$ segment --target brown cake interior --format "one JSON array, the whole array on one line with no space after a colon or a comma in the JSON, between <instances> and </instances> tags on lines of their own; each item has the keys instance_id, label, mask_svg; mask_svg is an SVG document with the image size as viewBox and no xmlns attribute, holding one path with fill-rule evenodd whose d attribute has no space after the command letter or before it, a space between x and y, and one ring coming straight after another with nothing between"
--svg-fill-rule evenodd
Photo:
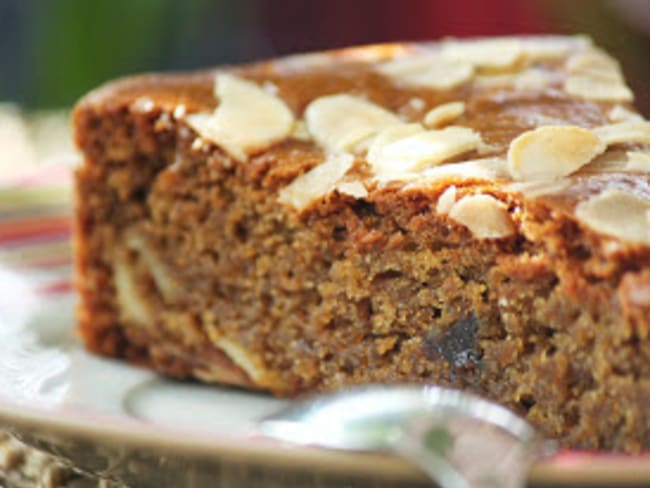
<instances>
[{"instance_id":1,"label":"brown cake interior","mask_svg":"<svg viewBox=\"0 0 650 488\"><path fill-rule=\"evenodd\" d=\"M576 174L563 193L530 198L494 180L443 181L404 192L400 185L376 185L362 201L336 191L300 214L277 203L278 190L322 161L322 151L311 143L292 140L280 143L244 164L236 164L212 143L196 144L196 134L174 112L181 103L189 113L215 107L211 73L187 77L143 78L114 85L87 98L76 111L77 138L87 160L78 173L77 263L81 296L79 331L89 350L149 365L172 375L253 388L288 396L368 382L429 382L474 390L514 409L565 446L633 451L650 448L650 340L650 250L643 246L622 246L612 253L612 242L577 222L571 211L577 199L608 186L650 195L649 179L631 174ZM317 95L360 89L378 103L404 113L413 97L422 98L427 106L461 98L469 105L461 124L478 130L501 153L512 138L531 127L530 112L588 127L604 124L611 104L575 100L553 90L532 94L463 88L444 92L399 89L355 64L340 69L271 76L288 105L298 114ZM504 239L475 239L469 231L434 211L440 194L453 182L459 197L476 192L494 196L505 203L518 231ZM250 79L269 78L267 64L244 71ZM368 168L358 163L353 170L363 175Z\"/></svg>"}]
</instances>

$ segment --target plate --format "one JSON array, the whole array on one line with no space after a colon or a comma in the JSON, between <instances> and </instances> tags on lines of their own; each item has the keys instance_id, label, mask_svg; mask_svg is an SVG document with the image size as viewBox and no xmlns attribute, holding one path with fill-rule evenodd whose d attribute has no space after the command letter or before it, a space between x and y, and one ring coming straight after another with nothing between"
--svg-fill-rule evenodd
<instances>
[{"instance_id":1,"label":"plate","mask_svg":"<svg viewBox=\"0 0 650 488\"><path fill-rule=\"evenodd\" d=\"M52 452L80 469L133 486L198 486L216 484L243 486L343 486L404 487L429 486L422 473L405 462L385 454L346 453L281 443L264 438L256 429L257 420L283 407L288 401L230 388L169 380L150 371L86 353L74 334L74 308L76 298L69 281L71 273L68 218L56 212L37 212L17 217L15 211L3 221L0 207L0 425L28 444ZM604 486L650 486L650 456L621 456L566 452L535 465L530 475L530 486Z\"/></svg>"}]
</instances>

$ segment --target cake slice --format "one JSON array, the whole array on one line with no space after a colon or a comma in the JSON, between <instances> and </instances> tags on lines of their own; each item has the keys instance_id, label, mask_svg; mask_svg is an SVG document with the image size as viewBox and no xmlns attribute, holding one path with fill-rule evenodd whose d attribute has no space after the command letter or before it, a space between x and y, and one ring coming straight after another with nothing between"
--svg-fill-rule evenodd
<instances>
[{"instance_id":1,"label":"cake slice","mask_svg":"<svg viewBox=\"0 0 650 488\"><path fill-rule=\"evenodd\" d=\"M650 449L650 124L635 111L618 63L585 38L526 37L379 45L291 57L251 65L187 74L141 76L108 84L85 97L75 109L76 140L86 159L76 174L76 250L79 333L89 351L152 367L169 375L266 391L283 397L371 382L422 382L467 389L512 408L565 446L626 451Z\"/></svg>"}]
</instances>

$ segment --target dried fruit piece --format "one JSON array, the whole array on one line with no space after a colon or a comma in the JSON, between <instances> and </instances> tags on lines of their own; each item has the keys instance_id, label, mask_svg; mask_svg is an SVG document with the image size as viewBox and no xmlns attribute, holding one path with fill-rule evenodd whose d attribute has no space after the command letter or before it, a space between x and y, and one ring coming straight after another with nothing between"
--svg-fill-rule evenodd
<instances>
[{"instance_id":1,"label":"dried fruit piece","mask_svg":"<svg viewBox=\"0 0 650 488\"><path fill-rule=\"evenodd\" d=\"M456 201L456 185L451 185L445 189L438 199L436 207L436 212L441 215L445 215L449 213Z\"/></svg>"},{"instance_id":2,"label":"dried fruit piece","mask_svg":"<svg viewBox=\"0 0 650 488\"><path fill-rule=\"evenodd\" d=\"M260 151L285 138L291 133L294 121L293 113L283 101L252 82L230 74L221 73L216 76L216 94L220 102L213 114L193 114L186 117L187 122L200 136L217 144L236 160L245 161L250 154Z\"/></svg>"},{"instance_id":3,"label":"dried fruit piece","mask_svg":"<svg viewBox=\"0 0 650 488\"><path fill-rule=\"evenodd\" d=\"M582 202L576 206L575 213L578 219L594 230L619 238L627 242L643 244L650 244L650 201L620 190L609 189Z\"/></svg>"},{"instance_id":4,"label":"dried fruit piece","mask_svg":"<svg viewBox=\"0 0 650 488\"><path fill-rule=\"evenodd\" d=\"M297 178L290 184L280 191L278 198L280 202L291 205L298 210L302 210L313 201L326 195L333 189L339 181L352 166L354 162L354 157L349 154L342 153L329 156L326 161Z\"/></svg>"},{"instance_id":5,"label":"dried fruit piece","mask_svg":"<svg viewBox=\"0 0 650 488\"><path fill-rule=\"evenodd\" d=\"M475 195L465 196L453 205L449 212L449 218L467 227L472 233L476 237L480 239L495 238L501 238L509 236L514 233L514 227L506 206L501 201L490 195Z\"/></svg>"},{"instance_id":6,"label":"dried fruit piece","mask_svg":"<svg viewBox=\"0 0 650 488\"><path fill-rule=\"evenodd\" d=\"M316 141L329 152L354 151L359 144L387 127L403 124L397 115L380 106L361 98L345 94L338 94L319 98L310 103L305 112L305 117L308 130Z\"/></svg>"},{"instance_id":7,"label":"dried fruit piece","mask_svg":"<svg viewBox=\"0 0 650 488\"><path fill-rule=\"evenodd\" d=\"M572 173L589 162L606 149L606 145L592 131L576 126L545 126L523 133L511 142L508 154L508 165L510 173L515 180L541 180L558 178Z\"/></svg>"},{"instance_id":8,"label":"dried fruit piece","mask_svg":"<svg viewBox=\"0 0 650 488\"><path fill-rule=\"evenodd\" d=\"M445 59L437 55L418 55L386 62L380 65L376 70L400 83L407 85L431 88L441 90L447 90L466 83L473 77L474 69L472 64L465 62Z\"/></svg>"},{"instance_id":9,"label":"dried fruit piece","mask_svg":"<svg viewBox=\"0 0 650 488\"><path fill-rule=\"evenodd\" d=\"M368 154L367 160L378 178L383 179L419 171L425 168L437 165L451 158L476 149L482 141L478 133L468 128L462 127L448 127L444 129L427 131L402 138L385 145L379 149Z\"/></svg>"},{"instance_id":10,"label":"dried fruit piece","mask_svg":"<svg viewBox=\"0 0 650 488\"><path fill-rule=\"evenodd\" d=\"M435 107L426 114L424 118L424 123L427 127L438 128L448 124L462 115L465 110L465 103L461 101L449 102Z\"/></svg>"}]
</instances>

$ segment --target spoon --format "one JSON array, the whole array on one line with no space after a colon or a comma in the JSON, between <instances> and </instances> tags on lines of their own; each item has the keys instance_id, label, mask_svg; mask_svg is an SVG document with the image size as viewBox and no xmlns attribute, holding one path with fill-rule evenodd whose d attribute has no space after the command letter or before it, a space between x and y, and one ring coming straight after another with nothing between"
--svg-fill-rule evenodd
<instances>
[{"instance_id":1,"label":"spoon","mask_svg":"<svg viewBox=\"0 0 650 488\"><path fill-rule=\"evenodd\" d=\"M552 452L554 445L542 439L528 423L505 408L475 396L458 391L432 386L369 386L300 400L272 415L261 420L259 427L264 435L283 441L334 449L358 451L386 451L395 453L416 465L443 488L503 487L512 488L524 486L528 470L533 461L541 456Z\"/></svg>"}]
</instances>

